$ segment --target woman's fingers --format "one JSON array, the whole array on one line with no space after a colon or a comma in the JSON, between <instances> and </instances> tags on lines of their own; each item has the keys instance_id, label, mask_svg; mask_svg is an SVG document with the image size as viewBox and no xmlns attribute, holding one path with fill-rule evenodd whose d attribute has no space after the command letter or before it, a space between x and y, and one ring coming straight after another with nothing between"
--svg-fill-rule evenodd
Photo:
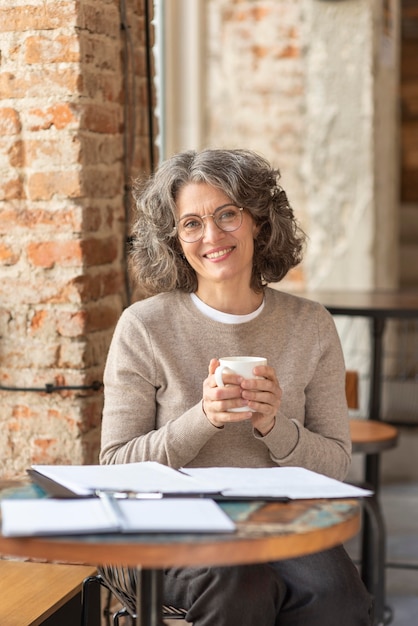
<instances>
[{"instance_id":1,"label":"woman's fingers","mask_svg":"<svg viewBox=\"0 0 418 626\"><path fill-rule=\"evenodd\" d=\"M220 362L216 359L212 359L209 365L209 374L203 385L203 409L209 420L216 426L231 422L237 422L252 418L258 421L272 421L279 409L282 393L274 369L268 366L260 366L254 369L254 379L245 379L231 372L225 372L223 376L224 387L219 387L216 383L214 373ZM232 410L240 408L240 412Z\"/></svg>"},{"instance_id":2,"label":"woman's fingers","mask_svg":"<svg viewBox=\"0 0 418 626\"><path fill-rule=\"evenodd\" d=\"M275 416L280 406L282 394L282 391L273 368L266 366L259 366L254 372L263 378L251 379L246 379L241 382L242 393L242 397L248 402L248 406L256 412L260 412L271 417Z\"/></svg>"}]
</instances>

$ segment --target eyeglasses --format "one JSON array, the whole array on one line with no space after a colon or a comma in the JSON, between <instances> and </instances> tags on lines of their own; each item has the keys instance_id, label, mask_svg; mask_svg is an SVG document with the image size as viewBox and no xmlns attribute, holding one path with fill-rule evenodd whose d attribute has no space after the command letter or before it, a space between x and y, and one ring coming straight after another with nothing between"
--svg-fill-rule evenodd
<instances>
[{"instance_id":1,"label":"eyeglasses","mask_svg":"<svg viewBox=\"0 0 418 626\"><path fill-rule=\"evenodd\" d=\"M203 237L205 229L205 224L204 219L209 217L213 218L214 222L219 229L226 232L232 232L236 230L241 226L243 218L243 208L230 204L219 206L213 214L200 216L196 215L186 215L178 221L176 227L179 238L186 243L191 243L199 241Z\"/></svg>"}]
</instances>

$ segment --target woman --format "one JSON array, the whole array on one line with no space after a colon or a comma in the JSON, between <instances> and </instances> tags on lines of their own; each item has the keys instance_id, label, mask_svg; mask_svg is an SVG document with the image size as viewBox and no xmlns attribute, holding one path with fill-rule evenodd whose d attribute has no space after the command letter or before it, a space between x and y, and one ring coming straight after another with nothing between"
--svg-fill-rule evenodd
<instances>
[{"instance_id":1,"label":"woman","mask_svg":"<svg viewBox=\"0 0 418 626\"><path fill-rule=\"evenodd\" d=\"M351 453L345 393L345 370L341 348L331 315L319 304L266 287L268 283L280 281L301 259L305 238L278 182L280 173L258 154L243 150L208 150L178 154L165 162L148 182L134 189L137 216L133 232L132 264L142 289L152 296L125 309L117 326L106 364L101 463L120 463L153 460L173 467L236 466L260 467L299 466L342 480L347 474ZM319 554L267 564L246 566L172 569L165 573L165 602L188 609L187 619L197 626L336 626L360 626L369 624L369 597L342 546ZM214 374L220 356L252 355L266 357L268 365L254 368L254 379L245 380L233 374L224 374L225 387L217 387ZM231 412L235 407L246 407L249 411Z\"/></svg>"}]
</instances>

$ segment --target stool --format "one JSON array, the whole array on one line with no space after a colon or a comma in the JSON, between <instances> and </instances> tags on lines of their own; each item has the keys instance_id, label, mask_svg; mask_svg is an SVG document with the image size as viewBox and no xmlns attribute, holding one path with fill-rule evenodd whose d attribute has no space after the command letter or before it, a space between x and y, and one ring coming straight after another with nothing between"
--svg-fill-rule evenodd
<instances>
[{"instance_id":1,"label":"stool","mask_svg":"<svg viewBox=\"0 0 418 626\"><path fill-rule=\"evenodd\" d=\"M352 419L350 421L350 429L353 453L372 454L379 454L386 450L390 449L396 446L398 437L398 430L392 425L374 420L362 419Z\"/></svg>"},{"instance_id":2,"label":"stool","mask_svg":"<svg viewBox=\"0 0 418 626\"><path fill-rule=\"evenodd\" d=\"M367 480L362 486L374 490L373 496L363 499L364 510L362 536L362 552L361 571L362 579L375 601L375 624L379 626L390 623L392 618L390 609L385 606L385 574L386 552L386 534L384 521L379 500L379 461L381 453L396 446L398 438L398 430L392 425L375 420L350 418L350 429L353 453L365 454L366 460L366 472ZM348 371L346 375L346 391L348 408L353 409L358 409L358 373Z\"/></svg>"}]
</instances>

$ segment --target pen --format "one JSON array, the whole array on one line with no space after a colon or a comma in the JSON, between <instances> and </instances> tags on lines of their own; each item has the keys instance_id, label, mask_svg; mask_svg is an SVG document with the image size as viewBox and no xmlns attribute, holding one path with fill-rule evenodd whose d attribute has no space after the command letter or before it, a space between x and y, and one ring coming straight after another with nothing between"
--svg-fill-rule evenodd
<instances>
[{"instance_id":1,"label":"pen","mask_svg":"<svg viewBox=\"0 0 418 626\"><path fill-rule=\"evenodd\" d=\"M164 498L162 493L153 492L143 492L145 493L137 492L131 492L128 494L128 498L139 499L145 499L156 500Z\"/></svg>"},{"instance_id":2,"label":"pen","mask_svg":"<svg viewBox=\"0 0 418 626\"><path fill-rule=\"evenodd\" d=\"M123 514L113 493L105 491L100 490L96 490L96 494L100 499L102 503L108 517L112 525L115 529L122 530L126 527L126 520Z\"/></svg>"},{"instance_id":3,"label":"pen","mask_svg":"<svg viewBox=\"0 0 418 626\"><path fill-rule=\"evenodd\" d=\"M126 491L97 490L96 490L94 494L100 497L100 494L106 493L113 498L117 500L126 499L131 499L158 500L163 498L163 494L159 492L148 492Z\"/></svg>"}]
</instances>

